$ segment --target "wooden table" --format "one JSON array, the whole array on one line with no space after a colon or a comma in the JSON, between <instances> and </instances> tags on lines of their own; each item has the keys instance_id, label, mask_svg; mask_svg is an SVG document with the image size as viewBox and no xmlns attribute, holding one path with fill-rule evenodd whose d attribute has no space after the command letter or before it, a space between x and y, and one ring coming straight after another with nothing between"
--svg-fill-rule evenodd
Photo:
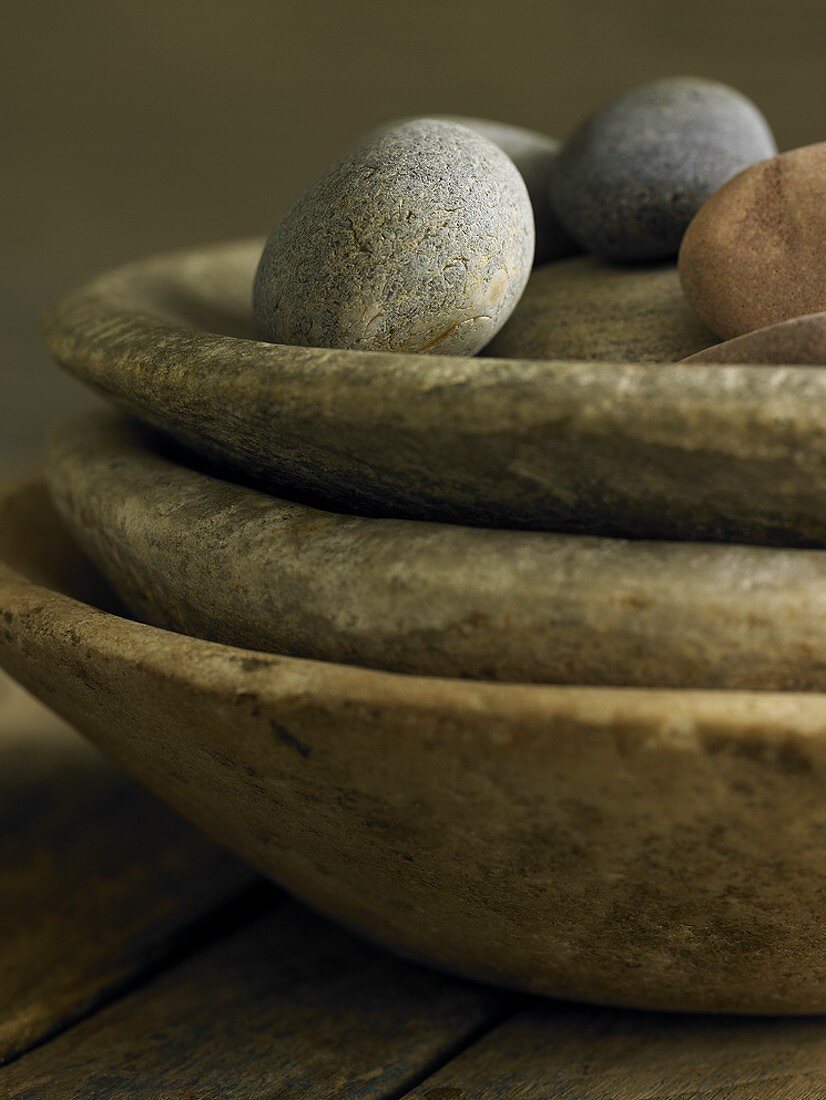
<instances>
[{"instance_id":1,"label":"wooden table","mask_svg":"<svg viewBox=\"0 0 826 1100\"><path fill-rule=\"evenodd\" d=\"M306 910L202 837L0 674L0 1089L0 1097L16 1100L233 1100L311 1098L450 1100L552 1100L815 1100L826 1097L826 1022L814 1019L772 1021L682 1017L585 1008L517 996L460 981L396 960Z\"/></svg>"}]
</instances>

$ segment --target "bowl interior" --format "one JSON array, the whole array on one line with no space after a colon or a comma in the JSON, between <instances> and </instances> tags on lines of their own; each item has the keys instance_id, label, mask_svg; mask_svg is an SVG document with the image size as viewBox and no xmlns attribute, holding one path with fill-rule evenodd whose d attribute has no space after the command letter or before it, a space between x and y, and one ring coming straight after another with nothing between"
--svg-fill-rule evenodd
<instances>
[{"instance_id":1,"label":"bowl interior","mask_svg":"<svg viewBox=\"0 0 826 1100\"><path fill-rule=\"evenodd\" d=\"M40 479L31 479L7 486L0 499L0 562L30 583L115 615L128 614L106 581L81 551L56 512L46 482Z\"/></svg>"},{"instance_id":2,"label":"bowl interior","mask_svg":"<svg viewBox=\"0 0 826 1100\"><path fill-rule=\"evenodd\" d=\"M107 293L120 300L127 307L138 302L153 316L188 330L253 341L256 337L252 314L251 297L253 277L265 240L256 238L222 247L217 262L208 262L201 252L179 254L179 263L170 272L168 262L134 265L122 272L122 280L115 277L107 287Z\"/></svg>"}]
</instances>

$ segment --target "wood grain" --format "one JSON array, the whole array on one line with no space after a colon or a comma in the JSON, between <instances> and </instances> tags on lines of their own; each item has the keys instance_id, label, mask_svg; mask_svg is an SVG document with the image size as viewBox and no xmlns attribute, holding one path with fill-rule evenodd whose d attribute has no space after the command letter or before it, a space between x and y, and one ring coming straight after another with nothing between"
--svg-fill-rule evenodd
<instances>
[{"instance_id":1,"label":"wood grain","mask_svg":"<svg viewBox=\"0 0 826 1100\"><path fill-rule=\"evenodd\" d=\"M677 1016L534 1004L495 1029L413 1090L404 1100L615 1100L822 1100L826 1095L826 1022L815 1018L792 1020Z\"/></svg>"},{"instance_id":2,"label":"wood grain","mask_svg":"<svg viewBox=\"0 0 826 1100\"><path fill-rule=\"evenodd\" d=\"M169 630L242 648L421 675L515 682L826 692L826 551L600 538L547 532L506 531L336 514L225 482L182 463L146 428L104 409L63 428L47 449L46 466L51 495L67 528L136 618Z\"/></svg>"},{"instance_id":3,"label":"wood grain","mask_svg":"<svg viewBox=\"0 0 826 1100\"><path fill-rule=\"evenodd\" d=\"M440 1065L460 1046L507 1011L507 995L451 979L392 959L294 905L279 908L174 969L0 1072L0 1095L11 1100L191 1100L258 1100L295 1098L369 1100L399 1095L432 1064Z\"/></svg>"},{"instance_id":4,"label":"wood grain","mask_svg":"<svg viewBox=\"0 0 826 1100\"><path fill-rule=\"evenodd\" d=\"M248 869L204 838L112 765L69 728L0 673L0 1015L0 1062L12 1058L84 1014L107 996L180 946L196 921L242 891L254 878Z\"/></svg>"},{"instance_id":5,"label":"wood grain","mask_svg":"<svg viewBox=\"0 0 826 1100\"><path fill-rule=\"evenodd\" d=\"M273 904L273 908L0 1070L0 1095L9 1100L156 1100L329 1097L363 1100L405 1096L409 1100L821 1100L826 1096L826 1023L816 1019L764 1020L629 1013L531 1001L513 1016L508 996L395 961L293 904ZM6 1057L66 1026L169 951L201 910L245 872L199 839L6 679L0 678L0 994L0 1032Z\"/></svg>"},{"instance_id":6,"label":"wood grain","mask_svg":"<svg viewBox=\"0 0 826 1100\"><path fill-rule=\"evenodd\" d=\"M44 314L43 337L59 364L92 389L216 463L216 469L234 468L277 495L285 487L307 502L352 514L624 537L826 547L826 523L822 503L826 474L826 448L820 411L826 399L826 372L813 367L629 363L438 356L279 345L256 341L249 320L250 291L263 242L251 240L162 255L112 271L64 297ZM766 483L772 492L756 493L753 486Z\"/></svg>"},{"instance_id":7,"label":"wood grain","mask_svg":"<svg viewBox=\"0 0 826 1100\"><path fill-rule=\"evenodd\" d=\"M0 489L0 664L200 827L318 910L402 954L478 980L574 1000L661 1009L779 1014L826 1012L826 738L826 695L809 693L679 691L489 683L409 676L235 649L127 620L74 597L66 536L38 481Z\"/></svg>"}]
</instances>

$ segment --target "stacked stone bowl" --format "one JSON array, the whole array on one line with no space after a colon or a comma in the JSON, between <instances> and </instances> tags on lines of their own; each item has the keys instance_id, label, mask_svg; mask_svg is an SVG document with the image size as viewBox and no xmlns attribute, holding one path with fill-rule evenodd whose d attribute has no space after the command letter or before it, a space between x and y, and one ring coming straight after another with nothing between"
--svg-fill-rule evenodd
<instances>
[{"instance_id":1,"label":"stacked stone bowl","mask_svg":"<svg viewBox=\"0 0 826 1100\"><path fill-rule=\"evenodd\" d=\"M59 363L115 405L59 431L48 448L47 479L8 488L0 499L0 657L14 674L199 825L314 906L400 953L479 979L564 997L671 1010L806 1014L826 1010L826 623L825 371L813 365L820 324L772 318L765 362L744 362L684 301L674 263L650 253L672 244L686 195L636 238L597 218L589 176L549 205L539 171L567 158L580 172L592 125L561 150L518 133L513 159L524 175L545 263L521 281L520 197L483 227L486 241L500 231L515 257L513 270L486 248L480 269L468 235L449 292L474 299L451 319L451 297L397 298L379 309L364 280L341 289L359 263L379 267L376 240L348 221L352 255L334 271L318 259L294 278L296 234L165 255L118 270L63 298L45 317L46 340ZM572 252L578 201L589 219L591 252L645 247L648 265L622 268ZM333 328L355 334L347 347L314 345ZM292 342L267 329L271 301ZM775 361L789 347L801 349L798 364ZM397 141L393 126L371 141Z\"/></svg>"}]
</instances>

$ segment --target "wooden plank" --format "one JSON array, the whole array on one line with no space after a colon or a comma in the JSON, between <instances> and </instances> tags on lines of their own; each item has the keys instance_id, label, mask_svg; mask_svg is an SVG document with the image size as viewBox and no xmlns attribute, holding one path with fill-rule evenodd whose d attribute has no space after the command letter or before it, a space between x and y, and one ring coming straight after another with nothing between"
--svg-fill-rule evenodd
<instances>
[{"instance_id":1,"label":"wooden plank","mask_svg":"<svg viewBox=\"0 0 826 1100\"><path fill-rule=\"evenodd\" d=\"M728 1017L692 1017L568 1007L531 1002L530 1006L490 1032L406 1095L405 1100L678 1100L822 1100L826 1095L826 1021L817 1019L755 1019Z\"/></svg>"},{"instance_id":2,"label":"wooden plank","mask_svg":"<svg viewBox=\"0 0 826 1100\"><path fill-rule=\"evenodd\" d=\"M399 1095L434 1064L440 1064L508 1009L508 996L395 960L293 904L275 910L124 998L0 1072L0 1095L11 1100L192 1100L258 1100L295 1098L369 1100Z\"/></svg>"},{"instance_id":3,"label":"wooden plank","mask_svg":"<svg viewBox=\"0 0 826 1100\"><path fill-rule=\"evenodd\" d=\"M179 947L196 922L243 891L255 878L247 868L208 841L112 765L70 729L0 673L0 1063L14 1057L76 1019Z\"/></svg>"}]
</instances>

